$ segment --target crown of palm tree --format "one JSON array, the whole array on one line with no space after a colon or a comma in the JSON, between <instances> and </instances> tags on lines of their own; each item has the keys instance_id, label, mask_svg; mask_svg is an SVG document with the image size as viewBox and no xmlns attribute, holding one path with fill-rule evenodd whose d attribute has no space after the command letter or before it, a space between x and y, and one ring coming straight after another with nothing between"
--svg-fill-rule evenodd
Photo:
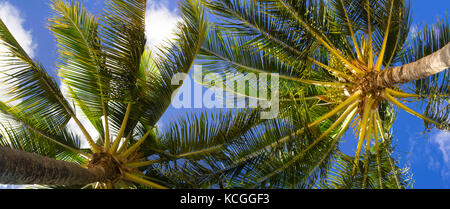
<instances>
[{"instance_id":1,"label":"crown of palm tree","mask_svg":"<svg viewBox=\"0 0 450 209\"><path fill-rule=\"evenodd\" d=\"M209 31L208 38L202 49L203 64L211 71L226 73L235 71L246 72L277 72L283 87L280 101L286 112L285 116L294 123L299 123L294 131L270 142L257 151L240 158L237 162L243 162L271 152L284 151L284 156L276 155L282 160L264 163L264 167L241 178L260 186L265 185L295 185L299 182L314 187L314 173L320 165L326 167L329 160L336 158L346 160L340 155L336 156L337 142L353 120L358 142L351 169L339 169L338 176L343 179L343 172L351 170L345 185L352 187L356 186L349 181L359 181L359 187L384 188L389 184L384 181L383 171L387 162L390 166L396 183L389 185L400 188L403 183L399 178L399 171L390 155L390 125L385 121L393 119L392 108L385 109L392 105L424 120L428 128L434 127L448 131L448 88L448 52L450 47L448 33L450 29L447 21L440 21L434 29L425 29L425 34L417 36L409 46L407 40L410 23L409 5L403 0L385 0L381 1L363 0L302 1L290 0L254 0L250 1L228 0L215 1L205 0L204 4L215 17L216 21ZM419 114L401 102L397 98L428 102L425 114ZM373 178L371 168L377 166L378 183L368 186L368 179ZM401 83L416 83L414 92L406 93L409 86ZM303 120L291 114L301 114L308 119L305 124L294 120ZM319 152L324 153L315 158L320 160L312 160L311 156ZM344 186L343 182L333 181L336 187ZM311 140L311 129L319 131ZM409 63L398 67L392 67L401 62ZM372 164L371 157L375 155L376 163ZM387 154L390 161L383 160ZM325 176L326 172L315 174ZM361 159L363 166L358 166Z\"/></svg>"},{"instance_id":2,"label":"crown of palm tree","mask_svg":"<svg viewBox=\"0 0 450 209\"><path fill-rule=\"evenodd\" d=\"M92 15L77 1L53 0L51 6L54 11L54 17L49 20L49 28L55 36L58 44L58 71L63 83L67 86L69 94L64 96L55 80L46 73L45 67L29 57L11 34L5 24L0 20L0 43L7 48L8 52L2 55L2 80L8 87L8 95L13 99L0 103L3 118L1 143L2 147L9 147L17 150L2 150L2 161L17 162L2 166L1 179L2 183L17 184L70 185L83 184L93 184L94 188L130 187L134 184L156 188L166 188L174 185L161 173L144 172L143 166L147 167L157 162L146 160L149 155L161 156L160 161L166 162L167 157L182 158L181 153L173 152L170 156L164 143L157 140L155 125L170 104L172 94L178 86L172 86L170 82L173 75L177 73L186 73L190 70L204 38L207 23L203 15L203 9L194 1L183 1L180 5L183 12L183 23L178 24L177 39L161 49L159 56L154 55L146 45L145 24L146 0L111 0L106 2L107 6L100 16ZM80 149L80 137L73 133L67 126L69 119L73 119L89 144L89 149ZM93 138L78 118L77 108L83 112L99 134L99 138ZM57 159L75 163L82 166L75 166L28 154L21 155L17 149ZM54 172L50 174L46 162L55 166ZM84 172L80 180L73 179L77 172ZM37 163L34 167L19 162Z\"/></svg>"}]
</instances>

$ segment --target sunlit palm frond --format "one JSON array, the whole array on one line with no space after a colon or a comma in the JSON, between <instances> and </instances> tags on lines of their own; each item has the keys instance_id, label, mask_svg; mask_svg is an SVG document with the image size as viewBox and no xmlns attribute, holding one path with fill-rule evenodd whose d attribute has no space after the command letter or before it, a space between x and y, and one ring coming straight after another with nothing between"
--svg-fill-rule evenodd
<instances>
[{"instance_id":1,"label":"sunlit palm frond","mask_svg":"<svg viewBox=\"0 0 450 209\"><path fill-rule=\"evenodd\" d=\"M329 2L330 6L330 12L333 19L329 21L332 24L333 32L339 34L347 36L347 43L351 44L355 50L354 54L362 56L361 51L356 51L361 49L361 37L368 33L368 10L371 14L372 35L375 52L379 53L383 47L383 42L386 41L385 54L383 61L384 66L401 61L405 43L411 23L410 7L408 1L370 1L369 8L365 0L357 1L353 0L334 0ZM384 38L389 25L389 33L387 39ZM389 17L390 14L392 22L386 21Z\"/></svg>"},{"instance_id":2,"label":"sunlit palm frond","mask_svg":"<svg viewBox=\"0 0 450 209\"><path fill-rule=\"evenodd\" d=\"M52 6L54 13L54 17L49 20L51 24L49 27L55 36L57 40L59 48L59 57L60 61L59 68L59 74L69 89L68 94L77 104L86 116L101 134L103 138L104 130L100 117L107 114L106 104L108 96L108 78L101 49L101 44L98 33L99 19L87 11L81 3L75 2L68 3L64 0L54 0Z\"/></svg>"},{"instance_id":3,"label":"sunlit palm frond","mask_svg":"<svg viewBox=\"0 0 450 209\"><path fill-rule=\"evenodd\" d=\"M28 117L33 119L35 124L48 119L53 121L58 125L54 131L56 132L66 125L74 113L69 104L65 99L60 90L57 84L47 73L43 66L39 63L33 60L23 49L12 35L4 23L0 19L0 44L8 50L1 54L2 58L0 59L1 77L5 92L9 96L9 101L2 101L10 106L11 111L16 112L21 112Z\"/></svg>"}]
</instances>

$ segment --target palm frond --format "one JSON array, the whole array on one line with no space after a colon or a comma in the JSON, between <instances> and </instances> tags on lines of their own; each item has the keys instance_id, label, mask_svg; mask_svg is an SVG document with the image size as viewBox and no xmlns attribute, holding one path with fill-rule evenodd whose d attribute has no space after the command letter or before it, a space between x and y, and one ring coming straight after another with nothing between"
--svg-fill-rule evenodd
<instances>
[{"instance_id":1,"label":"palm frond","mask_svg":"<svg viewBox=\"0 0 450 209\"><path fill-rule=\"evenodd\" d=\"M275 56L281 61L295 65L301 64L304 59L306 54L313 45L312 40L304 30L291 22L272 15L265 10L266 6L266 2L254 0L249 1L226 0L222 1L205 1L207 8L221 21L217 21L217 28L224 31L228 31L226 36L235 37L235 36L248 37L248 41L241 47L263 50L268 54ZM310 5L309 9L316 11L315 5Z\"/></svg>"},{"instance_id":2,"label":"palm frond","mask_svg":"<svg viewBox=\"0 0 450 209\"><path fill-rule=\"evenodd\" d=\"M80 153L80 140L78 136L65 129L56 134L50 135L43 135L28 127L14 121L10 121L7 123L4 121L1 128L1 135L0 146L5 147L10 147L14 149L21 150L60 160L78 163L86 163L86 159Z\"/></svg>"},{"instance_id":3,"label":"palm frond","mask_svg":"<svg viewBox=\"0 0 450 209\"><path fill-rule=\"evenodd\" d=\"M0 19L0 44L6 48L7 52L1 54L0 65L2 72L1 79L6 88L7 94L11 99L3 102L11 106L11 111L25 113L22 115L34 120L34 123L39 123L39 121L51 120L58 124L59 129L65 126L70 119L74 114L68 103L62 94L57 84L47 73L43 66L31 58L18 43L12 35L4 23Z\"/></svg>"},{"instance_id":4,"label":"palm frond","mask_svg":"<svg viewBox=\"0 0 450 209\"><path fill-rule=\"evenodd\" d=\"M136 82L138 75L142 55L145 49L146 42L145 27L145 18L146 0L108 0L106 3L107 5L101 18L100 37L103 42L104 46L105 65L111 75L111 88L115 91L109 91L110 99L120 101L133 101L136 96Z\"/></svg>"},{"instance_id":5,"label":"palm frond","mask_svg":"<svg viewBox=\"0 0 450 209\"><path fill-rule=\"evenodd\" d=\"M103 133L103 126L100 117L105 115L108 85L108 79L104 61L101 50L101 45L98 33L98 18L88 12L81 3L75 2L69 3L64 0L54 0L51 6L54 11L54 17L50 19L50 29L56 37L59 48L59 74L69 89L69 96L76 102L88 119L92 122L99 132Z\"/></svg>"},{"instance_id":6,"label":"palm frond","mask_svg":"<svg viewBox=\"0 0 450 209\"><path fill-rule=\"evenodd\" d=\"M180 8L182 12L182 23L179 24L175 35L175 39L169 42L167 46L161 47L156 54L159 56L143 56L141 61L142 67L151 63L146 72L145 80L139 78L137 85L141 91L139 95L137 104L141 104L137 108L139 112L141 122L146 125L154 126L159 119L169 106L171 102L172 95L182 84L172 85L172 80L176 74L188 74L193 66L196 58L200 51L200 48L204 40L207 27L207 21L204 13L204 9L196 0L188 0L180 2Z\"/></svg>"}]
</instances>

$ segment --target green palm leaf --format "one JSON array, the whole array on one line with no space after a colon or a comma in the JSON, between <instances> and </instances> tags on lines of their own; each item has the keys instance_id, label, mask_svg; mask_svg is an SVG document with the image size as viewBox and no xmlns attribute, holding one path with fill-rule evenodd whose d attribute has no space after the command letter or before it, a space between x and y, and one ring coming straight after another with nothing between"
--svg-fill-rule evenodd
<instances>
[{"instance_id":1,"label":"green palm leaf","mask_svg":"<svg viewBox=\"0 0 450 209\"><path fill-rule=\"evenodd\" d=\"M98 33L98 18L89 13L80 3L69 3L64 0L55 0L52 5L55 15L50 21L50 29L56 37L59 48L59 57L60 61L59 68L59 74L69 89L69 95L78 105L87 117L95 126L99 132L103 134L103 126L100 117L104 115L106 110L106 103L108 96L108 78L101 49L101 44Z\"/></svg>"},{"instance_id":2,"label":"green palm leaf","mask_svg":"<svg viewBox=\"0 0 450 209\"><path fill-rule=\"evenodd\" d=\"M39 125L39 121L51 120L58 124L59 129L64 126L70 119L73 114L73 112L68 103L63 96L56 83L47 73L43 66L31 59L11 34L5 24L0 19L0 44L6 47L8 51L1 56L5 57L0 60L0 65L2 69L1 76L2 81L6 86L7 93L11 99L5 102L12 107L10 111L15 112L22 112L28 117L34 119L33 123Z\"/></svg>"}]
</instances>

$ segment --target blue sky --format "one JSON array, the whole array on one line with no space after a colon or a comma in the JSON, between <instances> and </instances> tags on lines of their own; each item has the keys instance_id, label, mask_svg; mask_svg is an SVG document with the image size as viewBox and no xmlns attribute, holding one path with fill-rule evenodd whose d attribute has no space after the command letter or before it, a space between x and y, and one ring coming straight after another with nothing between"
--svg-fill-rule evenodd
<instances>
[{"instance_id":1,"label":"blue sky","mask_svg":"<svg viewBox=\"0 0 450 209\"><path fill-rule=\"evenodd\" d=\"M419 119L404 112L400 111L393 130L395 138L398 144L395 155L399 156L402 164L409 165L415 182L413 188L450 188L450 133L433 131L427 135L423 135L423 122ZM16 31L22 34L21 38L29 51L47 67L47 71L54 75L56 62L56 42L47 27L47 20L51 15L51 11L48 5L51 1L47 0L0 0L0 17L11 19ZM147 23L149 24L148 33L150 41L154 44L160 43L169 33L178 20L177 0L157 0L150 3ZM424 23L434 23L437 17L445 16L450 6L450 0L434 0L430 1L420 0L411 0L413 15L413 29ZM172 106L163 117L159 124L163 127L190 110L175 110ZM104 5L102 0L81 0L92 13L99 13ZM341 146L344 152L353 153L356 146L353 138L348 138L346 143ZM419 108L410 105L410 107Z\"/></svg>"}]
</instances>

